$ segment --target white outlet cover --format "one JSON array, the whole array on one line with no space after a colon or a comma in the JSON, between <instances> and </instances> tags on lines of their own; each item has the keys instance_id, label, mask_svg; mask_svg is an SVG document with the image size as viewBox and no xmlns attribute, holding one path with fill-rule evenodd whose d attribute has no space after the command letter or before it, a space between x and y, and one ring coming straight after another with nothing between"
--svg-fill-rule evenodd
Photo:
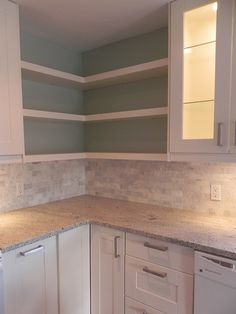
<instances>
[{"instance_id":1,"label":"white outlet cover","mask_svg":"<svg viewBox=\"0 0 236 314\"><path fill-rule=\"evenodd\" d=\"M24 194L24 186L23 182L17 182L16 185L16 196L19 197L23 196Z\"/></svg>"},{"instance_id":2,"label":"white outlet cover","mask_svg":"<svg viewBox=\"0 0 236 314\"><path fill-rule=\"evenodd\" d=\"M210 189L210 197L212 201L221 201L221 185L219 184L211 184Z\"/></svg>"}]
</instances>

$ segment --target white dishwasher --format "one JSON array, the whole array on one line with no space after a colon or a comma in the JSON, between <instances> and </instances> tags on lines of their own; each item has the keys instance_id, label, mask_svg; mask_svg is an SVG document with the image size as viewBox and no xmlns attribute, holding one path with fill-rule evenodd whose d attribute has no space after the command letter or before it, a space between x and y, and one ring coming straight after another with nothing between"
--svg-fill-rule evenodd
<instances>
[{"instance_id":1,"label":"white dishwasher","mask_svg":"<svg viewBox=\"0 0 236 314\"><path fill-rule=\"evenodd\" d=\"M3 287L3 276L2 261L2 254L0 250L0 314L4 314L4 297L3 292L4 294Z\"/></svg>"},{"instance_id":2,"label":"white dishwasher","mask_svg":"<svg viewBox=\"0 0 236 314\"><path fill-rule=\"evenodd\" d=\"M236 314L236 261L200 252L195 252L195 278L194 301L194 314Z\"/></svg>"}]
</instances>

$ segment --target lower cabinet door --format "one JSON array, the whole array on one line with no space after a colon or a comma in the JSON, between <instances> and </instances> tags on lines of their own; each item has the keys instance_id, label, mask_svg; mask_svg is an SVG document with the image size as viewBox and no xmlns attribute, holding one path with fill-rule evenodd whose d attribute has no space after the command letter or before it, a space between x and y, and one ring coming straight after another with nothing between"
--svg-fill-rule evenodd
<instances>
[{"instance_id":1,"label":"lower cabinet door","mask_svg":"<svg viewBox=\"0 0 236 314\"><path fill-rule=\"evenodd\" d=\"M91 314L124 314L124 233L120 231L103 227L92 225L91 240Z\"/></svg>"},{"instance_id":2,"label":"lower cabinet door","mask_svg":"<svg viewBox=\"0 0 236 314\"><path fill-rule=\"evenodd\" d=\"M164 313L159 311L146 305L131 299L127 298L126 297L125 304L125 314L166 314Z\"/></svg>"},{"instance_id":3,"label":"lower cabinet door","mask_svg":"<svg viewBox=\"0 0 236 314\"><path fill-rule=\"evenodd\" d=\"M192 314L193 310L193 276L178 271L154 264L138 259L127 256L126 259L126 296L148 305L166 314Z\"/></svg>"},{"instance_id":4,"label":"lower cabinet door","mask_svg":"<svg viewBox=\"0 0 236 314\"><path fill-rule=\"evenodd\" d=\"M39 241L34 243L3 254L3 268L4 292L5 314L58 314L58 299L57 276L57 261L56 240L54 236L45 240Z\"/></svg>"},{"instance_id":5,"label":"lower cabinet door","mask_svg":"<svg viewBox=\"0 0 236 314\"><path fill-rule=\"evenodd\" d=\"M90 253L89 230L89 225L86 225L58 234L58 255L59 269L58 273L59 277L59 294L60 314L90 314Z\"/></svg>"}]
</instances>

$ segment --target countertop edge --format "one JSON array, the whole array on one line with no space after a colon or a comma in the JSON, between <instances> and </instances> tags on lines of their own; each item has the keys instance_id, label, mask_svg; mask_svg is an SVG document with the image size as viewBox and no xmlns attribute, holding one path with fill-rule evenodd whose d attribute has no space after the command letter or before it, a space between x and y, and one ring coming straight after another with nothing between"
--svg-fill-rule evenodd
<instances>
[{"instance_id":1,"label":"countertop edge","mask_svg":"<svg viewBox=\"0 0 236 314\"><path fill-rule=\"evenodd\" d=\"M164 241L178 245L190 248L194 250L212 254L232 259L236 259L236 253L222 249L214 248L216 247L206 246L201 244L188 241L181 239L182 238L170 237L155 233L150 233L139 229L124 227L116 225L109 223L98 221L91 219L86 219L86 220L64 227L58 229L41 235L22 242L16 243L12 245L0 249L1 253L6 253L15 249L17 249L26 245L32 244L38 241L46 239L51 237L56 236L62 233L76 228L85 225L91 225L93 224L114 229L147 237Z\"/></svg>"}]
</instances>

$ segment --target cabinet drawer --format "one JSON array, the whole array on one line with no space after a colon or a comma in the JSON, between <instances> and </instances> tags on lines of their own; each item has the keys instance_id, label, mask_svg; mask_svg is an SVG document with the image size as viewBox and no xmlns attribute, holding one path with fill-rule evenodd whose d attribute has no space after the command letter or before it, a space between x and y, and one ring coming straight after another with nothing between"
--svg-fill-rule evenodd
<instances>
[{"instance_id":1,"label":"cabinet drawer","mask_svg":"<svg viewBox=\"0 0 236 314\"><path fill-rule=\"evenodd\" d=\"M147 262L132 257L126 256L126 296L148 305L166 314L192 314L193 298L193 276L179 272L175 270Z\"/></svg>"},{"instance_id":2,"label":"cabinet drawer","mask_svg":"<svg viewBox=\"0 0 236 314\"><path fill-rule=\"evenodd\" d=\"M131 299L127 298L126 297L125 304L125 314L166 314L141 303Z\"/></svg>"},{"instance_id":3,"label":"cabinet drawer","mask_svg":"<svg viewBox=\"0 0 236 314\"><path fill-rule=\"evenodd\" d=\"M126 254L135 257L140 258L149 262L153 263L174 269L181 271L186 273L193 274L194 268L194 253L192 249L169 243L158 240L136 235L132 234L127 234L126 241Z\"/></svg>"}]
</instances>

